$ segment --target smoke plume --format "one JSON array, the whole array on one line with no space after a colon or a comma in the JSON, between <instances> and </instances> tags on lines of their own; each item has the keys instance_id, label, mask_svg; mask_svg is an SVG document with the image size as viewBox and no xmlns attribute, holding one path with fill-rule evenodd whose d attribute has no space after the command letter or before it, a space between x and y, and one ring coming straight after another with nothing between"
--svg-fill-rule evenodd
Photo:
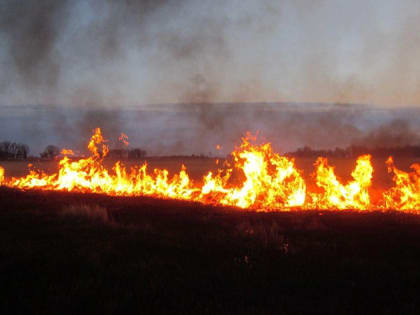
<instances>
[{"instance_id":1,"label":"smoke plume","mask_svg":"<svg viewBox=\"0 0 420 315\"><path fill-rule=\"evenodd\" d=\"M420 64L417 58L420 46L419 36L420 4L414 0L392 1L357 0L353 1L337 0L297 1L293 0L269 1L236 0L226 1L160 0L84 1L80 0L46 1L28 0L24 1L4 0L0 5L0 61L2 65L2 74L0 78L0 101L3 105L24 104L49 104L63 106L103 107L132 106L161 103L268 102L276 101L361 103L383 105L420 105L418 89Z\"/></svg>"}]
</instances>

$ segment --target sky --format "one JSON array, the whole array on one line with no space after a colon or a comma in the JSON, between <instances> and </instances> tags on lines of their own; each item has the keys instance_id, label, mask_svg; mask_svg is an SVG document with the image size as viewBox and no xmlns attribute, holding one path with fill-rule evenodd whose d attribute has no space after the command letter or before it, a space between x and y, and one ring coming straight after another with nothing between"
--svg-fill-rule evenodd
<instances>
[{"instance_id":1,"label":"sky","mask_svg":"<svg viewBox=\"0 0 420 315\"><path fill-rule=\"evenodd\" d=\"M141 106L147 104L233 102L307 102L367 104L384 107L420 106L420 58L420 2L416 0L263 0L197 1L189 0L99 1L69 0L65 1L47 0L2 0L0 6L0 105L52 104L62 106L110 108Z\"/></svg>"}]
</instances>

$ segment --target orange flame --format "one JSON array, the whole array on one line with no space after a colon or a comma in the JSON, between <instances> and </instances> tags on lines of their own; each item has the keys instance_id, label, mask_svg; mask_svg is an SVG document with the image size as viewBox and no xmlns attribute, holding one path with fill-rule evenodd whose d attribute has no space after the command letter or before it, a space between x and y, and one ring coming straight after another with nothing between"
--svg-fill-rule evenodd
<instances>
[{"instance_id":1,"label":"orange flame","mask_svg":"<svg viewBox=\"0 0 420 315\"><path fill-rule=\"evenodd\" d=\"M334 168L328 165L327 159L321 157L315 162L316 170L316 184L323 189L322 193L311 195L313 201L312 208L325 209L353 209L364 210L369 208L370 204L370 199L368 190L371 185L371 181L373 172L373 168L371 164L371 155L364 155L357 158L356 167L352 173L353 180L345 185L338 180L334 172Z\"/></svg>"},{"instance_id":2,"label":"orange flame","mask_svg":"<svg viewBox=\"0 0 420 315\"><path fill-rule=\"evenodd\" d=\"M1 186L4 180L4 175L5 171L3 167L0 166L0 184Z\"/></svg>"},{"instance_id":3,"label":"orange flame","mask_svg":"<svg viewBox=\"0 0 420 315\"><path fill-rule=\"evenodd\" d=\"M107 141L103 138L100 128L94 128L94 133L91 138L88 144L88 148L91 153L92 153L94 158L98 158L99 159L104 157L108 154L109 150L108 146L103 143ZM101 145L102 143L102 150L99 149L98 146Z\"/></svg>"},{"instance_id":4,"label":"orange flame","mask_svg":"<svg viewBox=\"0 0 420 315\"><path fill-rule=\"evenodd\" d=\"M63 155L68 155L73 156L74 154L73 150L69 149L64 149L66 148L62 149L60 153Z\"/></svg>"},{"instance_id":5,"label":"orange flame","mask_svg":"<svg viewBox=\"0 0 420 315\"><path fill-rule=\"evenodd\" d=\"M386 192L384 193L385 207L388 208L396 208L404 210L420 209L420 165L416 163L411 165L413 171L409 173L400 170L395 167L394 162L392 157L389 157L385 164L387 164L389 173L393 173L393 179L395 186L391 188Z\"/></svg>"},{"instance_id":6,"label":"orange flame","mask_svg":"<svg viewBox=\"0 0 420 315\"><path fill-rule=\"evenodd\" d=\"M232 175L232 169L228 169L225 175L221 176L221 170L215 177L211 172L205 177L200 199L209 200L216 200L219 204L235 206L243 208L256 208L273 209L288 208L301 206L305 203L306 186L301 174L295 169L293 160L279 155L272 152L270 143L259 146L252 146L247 138L243 138L242 144L233 154L236 168L242 171L246 179L240 187L228 188L227 183Z\"/></svg>"},{"instance_id":7,"label":"orange flame","mask_svg":"<svg viewBox=\"0 0 420 315\"><path fill-rule=\"evenodd\" d=\"M123 143L126 146L130 145L129 144L128 140L128 136L126 134L122 133L121 134L119 138L119 141Z\"/></svg>"},{"instance_id":8,"label":"orange flame","mask_svg":"<svg viewBox=\"0 0 420 315\"><path fill-rule=\"evenodd\" d=\"M394 186L383 192L378 202L372 202L369 192L372 184L373 170L370 155L359 156L352 174L352 180L345 184L335 175L334 168L329 166L326 158L318 158L315 164L315 181L320 191L316 192L309 191L300 171L296 167L293 159L278 154L272 151L270 143L259 145L251 144L252 137L248 135L242 139L242 144L232 152L233 164L223 163L223 167L214 172L208 172L201 181L194 182L189 176L186 167L182 166L182 170L171 177L167 169L154 169L149 172L147 164L137 165L128 169L118 160L110 171L104 167L103 160L109 151L100 129L96 127L88 145L92 156L72 162L66 155L59 162L59 169L57 173L49 174L31 169L28 175L20 178L6 178L4 168L0 167L0 185L22 189L35 189L99 193L117 196L152 196L160 198L171 198L196 201L208 204L226 205L259 210L324 209L347 209L366 210L385 209L408 210L420 210L420 164L412 164L413 172L407 173L395 168L392 157L387 161L388 169L393 175Z\"/></svg>"}]
</instances>

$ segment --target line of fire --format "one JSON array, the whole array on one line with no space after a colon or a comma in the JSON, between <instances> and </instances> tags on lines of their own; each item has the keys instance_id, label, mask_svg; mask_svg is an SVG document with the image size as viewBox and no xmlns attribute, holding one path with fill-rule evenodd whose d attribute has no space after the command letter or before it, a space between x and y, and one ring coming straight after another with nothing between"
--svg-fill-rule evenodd
<instances>
[{"instance_id":1,"label":"line of fire","mask_svg":"<svg viewBox=\"0 0 420 315\"><path fill-rule=\"evenodd\" d=\"M270 143L254 144L251 135L243 137L241 143L231 154L231 159L227 160L215 171L209 171L200 181L191 179L187 168L183 164L179 172L172 174L166 169L159 168L149 169L147 162L129 167L124 166L123 161L116 161L111 170L102 163L109 150L100 128L96 128L88 145L90 156L85 158L72 159L73 151L69 149L62 150L63 157L58 162L58 171L49 174L41 170L31 168L28 175L20 177L7 177L7 170L0 166L0 185L25 190L32 189L104 194L115 196L150 196L158 198L186 200L213 205L229 206L260 211L327 210L387 210L420 211L420 164L413 163L409 172L397 169L392 156L385 161L392 185L386 189L375 188L372 183L375 171L369 154L359 156L355 163L350 180L344 181L337 176L334 167L330 165L326 157L317 157L312 176L315 184L310 187L292 157L283 156L273 151ZM119 139L128 145L128 137L123 133Z\"/></svg>"}]
</instances>

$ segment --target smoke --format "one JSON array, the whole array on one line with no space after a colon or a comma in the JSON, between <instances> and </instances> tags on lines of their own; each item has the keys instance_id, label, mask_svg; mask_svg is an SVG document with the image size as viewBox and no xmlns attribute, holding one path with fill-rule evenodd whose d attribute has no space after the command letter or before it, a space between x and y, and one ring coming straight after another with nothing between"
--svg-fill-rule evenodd
<instances>
[{"instance_id":1,"label":"smoke","mask_svg":"<svg viewBox=\"0 0 420 315\"><path fill-rule=\"evenodd\" d=\"M354 144L363 146L371 148L387 148L409 146L416 145L420 145L420 135L419 130L415 130L413 126L406 121L400 119L396 119L382 125L372 130L365 135L358 139L354 139Z\"/></svg>"},{"instance_id":2,"label":"smoke","mask_svg":"<svg viewBox=\"0 0 420 315\"><path fill-rule=\"evenodd\" d=\"M238 144L247 131L257 135L260 142L269 141L277 152L288 152L307 145L315 149L327 149L355 144L371 147L392 147L408 145L420 145L420 109L389 110L385 109L372 109L366 106L344 105L283 103L263 104L202 104L153 106L148 109L81 109L40 106L14 106L4 107L5 111L0 116L0 139L29 144L32 154L39 154L47 144L51 144L83 152L94 128L101 127L110 147L115 146L122 131L128 135L131 147L139 147L146 150L149 155L189 155L194 154L217 155L227 155ZM216 149L216 145L222 145L221 151Z\"/></svg>"},{"instance_id":3,"label":"smoke","mask_svg":"<svg viewBox=\"0 0 420 315\"><path fill-rule=\"evenodd\" d=\"M389 0L380 1L368 0L268 1L236 0L226 1L160 0L87 1L77 0L68 1L5 0L0 3L0 61L3 67L0 82L0 104L52 104L56 105L110 108L159 103L284 101L362 103L385 105L416 105L420 104L418 92L420 63L417 58L420 45L418 29L419 24L420 4L414 0L395 1Z\"/></svg>"},{"instance_id":4,"label":"smoke","mask_svg":"<svg viewBox=\"0 0 420 315\"><path fill-rule=\"evenodd\" d=\"M29 143L35 153L48 143L82 148L92 129L99 126L110 139L125 131L133 141L153 154L175 154L210 153L218 143L228 152L246 131L258 132L282 152L303 145L324 148L360 143L411 143L417 141L417 111L403 110L393 113L392 108L419 105L420 61L417 57L420 49L419 27L420 5L419 1L329 0L306 1L300 0L229 0L196 1L190 0L105 0L22 1L5 0L0 2L0 61L2 72L0 76L0 134L3 138ZM332 105L332 104L375 104L381 107ZM395 119L405 121L389 128L385 127ZM399 136L386 130L401 129ZM37 103L43 106L18 106ZM406 123L411 129L403 130Z\"/></svg>"}]
</instances>

